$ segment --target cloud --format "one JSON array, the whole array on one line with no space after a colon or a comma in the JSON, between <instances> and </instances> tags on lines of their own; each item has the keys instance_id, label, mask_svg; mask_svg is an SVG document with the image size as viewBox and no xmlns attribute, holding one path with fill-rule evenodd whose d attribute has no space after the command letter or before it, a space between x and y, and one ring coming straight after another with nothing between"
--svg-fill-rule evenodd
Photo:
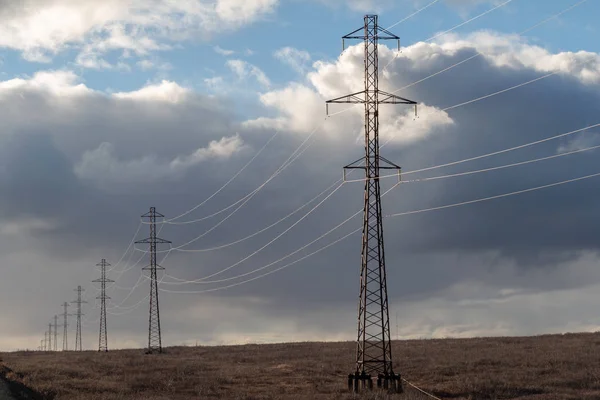
<instances>
[{"instance_id":1,"label":"cloud","mask_svg":"<svg viewBox=\"0 0 600 400\"><path fill-rule=\"evenodd\" d=\"M586 51L570 52L563 52L555 54L539 46L532 45L517 36L504 36L491 32L478 32L468 35L463 39L454 34L447 35L441 39L441 48L445 51L457 51L463 48L474 48L485 55L485 57L499 67L506 67L518 70L526 68L541 72L555 72L575 77L585 83L596 84L600 82L600 54Z\"/></svg>"},{"instance_id":2,"label":"cloud","mask_svg":"<svg viewBox=\"0 0 600 400\"><path fill-rule=\"evenodd\" d=\"M226 64L229 69L237 75L240 80L244 80L249 77L253 77L261 85L268 88L271 84L270 81L266 75L260 68L245 61L237 59L233 60L228 60Z\"/></svg>"},{"instance_id":3,"label":"cloud","mask_svg":"<svg viewBox=\"0 0 600 400\"><path fill-rule=\"evenodd\" d=\"M183 102L191 94L190 90L181 86L174 82L163 80L160 84L147 86L138 90L130 92L118 92L113 94L114 97L121 99L128 99L138 101L149 101L153 102L157 101L175 103Z\"/></svg>"},{"instance_id":4,"label":"cloud","mask_svg":"<svg viewBox=\"0 0 600 400\"><path fill-rule=\"evenodd\" d=\"M16 92L20 92L29 90L34 91L43 91L58 97L63 100L92 93L93 91L85 86L83 83L79 83L80 78L71 71L65 70L59 70L55 71L42 71L38 72L30 79L17 78L0 82L0 96L4 95L8 97Z\"/></svg>"},{"instance_id":5,"label":"cloud","mask_svg":"<svg viewBox=\"0 0 600 400\"><path fill-rule=\"evenodd\" d=\"M236 51L224 49L219 46L216 46L213 48L216 53L225 56L229 56L234 54L235 52Z\"/></svg>"},{"instance_id":6,"label":"cloud","mask_svg":"<svg viewBox=\"0 0 600 400\"><path fill-rule=\"evenodd\" d=\"M163 62L155 60L144 59L137 62L136 63L137 66L141 69L145 71L155 69L161 71L167 71L173 68L171 64L167 62Z\"/></svg>"},{"instance_id":7,"label":"cloud","mask_svg":"<svg viewBox=\"0 0 600 400\"><path fill-rule=\"evenodd\" d=\"M587 148L596 146L600 144L600 135L596 132L593 131L583 132L583 133L575 138L569 140L564 143L559 145L557 150L557 154L565 153L579 150Z\"/></svg>"},{"instance_id":8,"label":"cloud","mask_svg":"<svg viewBox=\"0 0 600 400\"><path fill-rule=\"evenodd\" d=\"M300 50L290 47L283 47L275 52L274 56L282 62L288 65L297 72L301 74L305 73L307 68L307 63L310 63L311 57L309 53L305 51Z\"/></svg>"},{"instance_id":9,"label":"cloud","mask_svg":"<svg viewBox=\"0 0 600 400\"><path fill-rule=\"evenodd\" d=\"M328 6L337 8L342 7L349 7L351 10L360 12L373 13L380 12L392 8L394 4L391 0L351 0L347 1L337 0L317 0Z\"/></svg>"},{"instance_id":10,"label":"cloud","mask_svg":"<svg viewBox=\"0 0 600 400\"><path fill-rule=\"evenodd\" d=\"M95 181L101 184L145 182L176 178L180 178L187 170L209 159L226 159L243 149L243 140L237 135L230 137L224 137L218 141L212 140L207 147L200 148L188 155L178 156L169 162L159 161L155 155L148 155L138 159L122 161L117 158L113 145L107 142L101 143L99 147L91 151L86 151L82 156L80 162L75 165L75 173L80 179Z\"/></svg>"},{"instance_id":11,"label":"cloud","mask_svg":"<svg viewBox=\"0 0 600 400\"><path fill-rule=\"evenodd\" d=\"M91 90L78 75L68 71L48 71L0 82L0 212L1 224L12 228L0 233L0 263L5 266L0 287L0 301L20 303L28 309L8 309L0 322L0 348L24 347L43 328L39 322L59 312L59 304L72 298L73 288L98 276L92 266L105 257L114 265L122 256L144 212L153 205L170 219L218 194L180 220L204 219L189 225L165 224L160 235L177 246L202 235L185 249L206 250L198 253L171 252L163 264L168 274L181 279L198 279L240 263L214 278L231 280L214 283L179 285L166 277L160 288L175 291L216 289L257 276L256 270L286 255L331 229L363 206L362 183L345 183L334 195L274 243L256 252L303 216L304 210L265 230L343 177L341 167L363 156L363 106L357 106L325 120L325 100L363 89L363 57L361 46L353 46L334 61L317 60L301 80L263 91L251 112L238 115L231 99L220 94L204 95L181 83L167 80L112 94ZM397 56L383 45L380 49L380 65L393 61L380 79L380 88L419 102L419 119L408 106L387 104L380 107L381 154L402 167L404 181L383 198L384 215L468 201L538 186L598 172L595 154L582 153L506 169L428 181L419 180L514 163L557 154L557 150L580 146L598 130L418 174L408 172L472 157L539 140L598 122L599 84L595 77L598 60L593 54L550 52L516 38L483 32L477 35L446 37L434 43L416 43ZM385 238L391 318L398 312L401 337L489 334L528 334L567 329L597 329L595 296L600 280L598 269L598 182L590 179L520 195L436 211L385 218ZM160 292L164 345L198 340L202 343L242 342L250 340L352 339L356 326L356 297L360 251L360 233L280 272L230 288L203 294ZM111 345L143 345L147 324L147 285L140 285L125 299L139 279L146 257L136 249L124 255L122 264L108 275L119 282L110 292L115 306L110 317ZM360 227L360 216L295 256L301 257ZM505 89L555 71L555 75L536 83L446 111L447 107ZM250 199L250 195L293 154L301 155ZM90 304L87 336L96 333L98 312ZM42 292L26 283L32 274L54 290ZM422 79L479 53L483 54L435 77ZM158 179L145 179L144 171L155 177L172 168L183 172ZM256 79L249 64L235 66L247 78ZM76 172L88 154L88 180ZM279 128L279 132L260 155L244 166ZM316 133L294 154L308 133L317 127ZM135 238L147 237L148 227L143 225ZM381 179L385 191L397 180ZM221 190L225 183L243 169L239 176ZM243 197L249 201L233 213ZM347 107L337 104L332 114Z\"/></svg>"},{"instance_id":12,"label":"cloud","mask_svg":"<svg viewBox=\"0 0 600 400\"><path fill-rule=\"evenodd\" d=\"M138 55L144 55L154 51L169 49L172 43L195 38L206 39L217 32L230 31L251 23L273 12L279 0L219 0L214 3L207 0L194 0L185 2L128 0L124 1L109 0L101 3L89 0L76 1L68 0L27 0L20 2L0 2L0 16L3 21L0 31L0 47L21 51L24 57L31 61L48 62L52 56L71 48L79 48L84 54L95 53L102 54L115 50L129 50Z\"/></svg>"},{"instance_id":13,"label":"cloud","mask_svg":"<svg viewBox=\"0 0 600 400\"><path fill-rule=\"evenodd\" d=\"M213 92L221 93L222 94L228 91L228 87L225 82L224 78L220 76L215 76L217 77L208 78L204 79L204 83L209 90Z\"/></svg>"}]
</instances>

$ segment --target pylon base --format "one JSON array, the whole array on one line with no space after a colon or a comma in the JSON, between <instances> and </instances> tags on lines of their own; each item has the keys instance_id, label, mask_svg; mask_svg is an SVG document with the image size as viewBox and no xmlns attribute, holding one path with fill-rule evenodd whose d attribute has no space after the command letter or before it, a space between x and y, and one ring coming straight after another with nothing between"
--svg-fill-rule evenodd
<instances>
[{"instance_id":1,"label":"pylon base","mask_svg":"<svg viewBox=\"0 0 600 400\"><path fill-rule=\"evenodd\" d=\"M348 389L356 393L362 390L373 390L373 380L371 375L364 373L356 373L348 375Z\"/></svg>"},{"instance_id":2,"label":"pylon base","mask_svg":"<svg viewBox=\"0 0 600 400\"><path fill-rule=\"evenodd\" d=\"M374 384L372 376L363 372L359 373L349 374L347 384L350 391L357 393L366 390L373 390ZM376 384L377 388L389 391L391 393L403 393L403 389L400 374L379 374L377 377Z\"/></svg>"}]
</instances>

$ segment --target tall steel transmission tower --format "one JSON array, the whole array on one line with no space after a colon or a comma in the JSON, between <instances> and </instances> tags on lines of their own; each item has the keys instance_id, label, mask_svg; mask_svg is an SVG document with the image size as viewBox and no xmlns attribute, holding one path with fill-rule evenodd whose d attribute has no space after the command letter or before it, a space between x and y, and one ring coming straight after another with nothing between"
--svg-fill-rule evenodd
<instances>
[{"instance_id":1,"label":"tall steel transmission tower","mask_svg":"<svg viewBox=\"0 0 600 400\"><path fill-rule=\"evenodd\" d=\"M402 392L400 375L394 373L392 359L384 246L381 196L379 178L381 169L401 170L399 166L379 155L379 104L408 104L416 106L416 102L379 90L378 47L378 40L397 40L399 48L399 37L378 26L378 15L365 15L364 26L343 37L343 39L360 39L364 41L364 49L365 87L363 91L327 101L327 103L357 103L365 105L365 156L344 168L347 169L365 169L364 207L361 256L360 294L359 298L357 348L355 371L347 377L349 388L358 391L360 381L363 388L373 386L372 376L377 376L377 386L393 391Z\"/></svg>"},{"instance_id":2,"label":"tall steel transmission tower","mask_svg":"<svg viewBox=\"0 0 600 400\"><path fill-rule=\"evenodd\" d=\"M47 351L52 351L52 323L47 324L49 328L48 333L47 346Z\"/></svg>"},{"instance_id":3,"label":"tall steel transmission tower","mask_svg":"<svg viewBox=\"0 0 600 400\"><path fill-rule=\"evenodd\" d=\"M150 237L135 242L149 244L150 262L149 266L143 268L143 270L150 270L151 279L150 284L149 324L148 337L148 346L147 353L150 354L157 352L162 353L161 329L160 320L158 291L157 270L165 269L158 265L156 256L157 244L169 244L172 242L157 237L156 224L156 218L165 216L155 211L155 207L151 207L149 212L143 215L142 218L148 218L150 229Z\"/></svg>"},{"instance_id":4,"label":"tall steel transmission tower","mask_svg":"<svg viewBox=\"0 0 600 400\"><path fill-rule=\"evenodd\" d=\"M57 346L57 339L58 335L57 331L58 327L58 315L55 315L54 318L54 351L57 351L58 347Z\"/></svg>"},{"instance_id":5,"label":"tall steel transmission tower","mask_svg":"<svg viewBox=\"0 0 600 400\"><path fill-rule=\"evenodd\" d=\"M103 258L100 263L95 265L101 267L101 278L93 281L101 283L101 294L95 299L101 299L101 313L100 318L99 339L99 343L98 352L102 351L107 352L108 350L107 334L106 315L106 300L111 298L106 296L106 282L114 282L113 280L107 279L106 274L106 267L111 265Z\"/></svg>"},{"instance_id":6,"label":"tall steel transmission tower","mask_svg":"<svg viewBox=\"0 0 600 400\"><path fill-rule=\"evenodd\" d=\"M77 318L76 327L76 332L75 351L82 351L82 345L81 322L81 316L83 315L81 307L82 303L87 303L87 301L82 300L82 293L84 290L80 285L76 290L78 294L77 300L70 302L77 305L77 310L76 314Z\"/></svg>"},{"instance_id":7,"label":"tall steel transmission tower","mask_svg":"<svg viewBox=\"0 0 600 400\"><path fill-rule=\"evenodd\" d=\"M69 305L69 303L65 302L63 304L64 311L63 314L63 345L62 350L67 352L68 348L68 342L67 338L68 326L68 313L67 308Z\"/></svg>"}]
</instances>

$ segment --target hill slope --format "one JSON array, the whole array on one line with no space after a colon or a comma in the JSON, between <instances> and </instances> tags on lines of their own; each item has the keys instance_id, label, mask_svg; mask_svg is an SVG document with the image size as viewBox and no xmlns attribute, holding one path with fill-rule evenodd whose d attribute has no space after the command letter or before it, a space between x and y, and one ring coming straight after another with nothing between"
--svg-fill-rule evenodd
<instances>
[{"instance_id":1,"label":"hill slope","mask_svg":"<svg viewBox=\"0 0 600 400\"><path fill-rule=\"evenodd\" d=\"M284 344L207 347L168 347L163 355L145 355L142 350L123 350L106 353L89 352L43 353L2 353L3 363L15 372L12 376L49 398L62 399L260 399L352 399L346 388L346 377L353 365L354 343L292 343ZM395 364L404 378L443 399L503 399L538 400L561 399L600 399L600 334L568 334L531 337L393 341ZM414 400L429 398L408 387L405 395L392 397ZM380 393L373 393L362 397L367 399L388 398Z\"/></svg>"}]
</instances>

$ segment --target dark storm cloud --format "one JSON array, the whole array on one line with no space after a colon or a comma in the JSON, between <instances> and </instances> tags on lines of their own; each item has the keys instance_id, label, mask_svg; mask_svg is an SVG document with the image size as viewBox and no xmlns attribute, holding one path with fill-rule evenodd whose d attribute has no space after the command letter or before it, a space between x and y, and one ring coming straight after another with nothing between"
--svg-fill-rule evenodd
<instances>
[{"instance_id":1,"label":"dark storm cloud","mask_svg":"<svg viewBox=\"0 0 600 400\"><path fill-rule=\"evenodd\" d=\"M226 101L192 95L180 103L126 100L89 92L73 102L54 103L48 93L30 88L0 96L0 115L7 122L3 148L0 201L5 219L17 222L27 216L58 221L40 234L33 230L22 234L31 246L42 250L26 263L35 264L46 258L45 265L73 275L43 276L58 292L51 295L52 313L78 283L85 284L95 272L90 268L103 257L116 264L143 214L151 204L171 218L210 196L260 148L275 131L241 126L226 112ZM567 281L582 253L596 253L599 216L597 181L591 180L460 208L386 219L385 229L390 297L395 301L417 302L445 293L465 281L481 282L490 287L512 287L531 292L580 287L600 282L600 276L591 272ZM162 294L165 326L170 326L173 340L197 337L205 340L247 330L274 329L281 320L288 331L338 333L340 321L355 312L360 252L359 234L286 270L235 288L206 294ZM599 122L594 120L600 101L596 84L587 84L567 75L557 75L523 88L448 112L454 122L415 142L389 145L381 151L407 171L444 163L522 144ZM253 233L294 210L341 177L341 168L361 152L351 133L344 141L319 134L311 148L227 221L188 248L197 249L225 244ZM384 199L384 214L427 208L514 191L600 171L592 152L500 171L436 181L402 184ZM98 185L96 181L80 179L74 171L84 152L94 150L105 141L113 144L119 160L130 161L152 153L161 164L238 132L250 149L223 160L207 160L174 177ZM445 107L530 80L541 74L531 68L498 67L482 56L400 94L430 106ZM343 186L330 200L282 238L237 267L214 279L231 277L264 266L311 241L361 208L361 182ZM219 251L188 254L174 251L164 263L168 273L179 278L197 279L230 266L267 243L300 217L301 213L261 235ZM284 131L241 176L210 203L181 220L197 218L216 212L252 191L273 173L304 138ZM381 83L388 90L403 86L475 54L469 48L431 58L426 64L402 58L390 68L397 74ZM433 176L494 166L553 154L572 139L565 139L450 168L435 170L418 176ZM127 338L144 330L147 281L122 305L143 304L126 317L111 316L111 327ZM183 226L167 225L160 235L177 246L213 227L226 213L201 223ZM120 304L140 275L142 263L124 274L111 294L114 304ZM202 290L237 282L241 279L206 285L161 285L168 290ZM358 217L319 245L324 245L361 225ZM38 111L36 120L22 118L29 100ZM13 281L27 279L28 272L12 271ZM312 247L285 261L289 262L317 248ZM198 317L182 323L186 311ZM137 238L147 237L147 226L143 226ZM205 320L220 320L217 329ZM96 316L90 309L91 330ZM344 124L343 117L327 123ZM38 310L45 319L48 310Z\"/></svg>"}]
</instances>

